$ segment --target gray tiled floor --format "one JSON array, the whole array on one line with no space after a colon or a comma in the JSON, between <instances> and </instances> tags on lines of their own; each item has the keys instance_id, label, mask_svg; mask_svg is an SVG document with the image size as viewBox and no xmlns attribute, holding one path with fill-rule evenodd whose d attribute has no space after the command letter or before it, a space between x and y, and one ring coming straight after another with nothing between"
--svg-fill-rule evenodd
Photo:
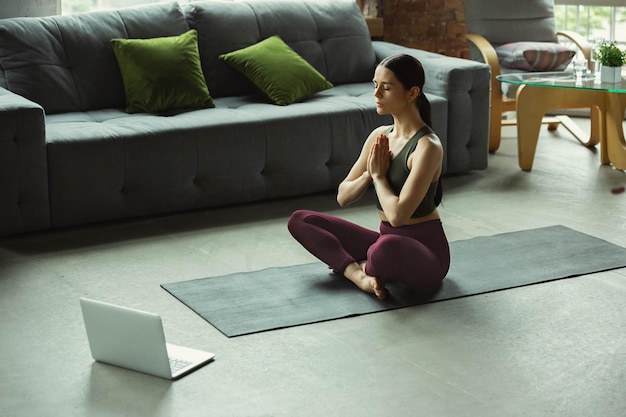
<instances>
[{"instance_id":1,"label":"gray tiled floor","mask_svg":"<svg viewBox=\"0 0 626 417\"><path fill-rule=\"evenodd\" d=\"M0 415L5 416L445 416L623 416L626 409L626 269L416 307L228 339L160 288L160 283L307 262L313 259L290 238L284 222L294 208L311 208L334 212L373 228L378 223L370 201L339 211L331 194L309 197L0 239ZM449 240L561 224L626 247L626 194L612 195L611 188L626 185L626 174L599 164L599 153L581 147L562 128L551 134L543 128L533 172L521 172L517 166L515 128L505 128L502 149L490 158L489 169L446 179L447 192L441 212ZM216 362L174 383L91 361L78 303L82 295L161 313L169 341L217 352Z\"/></svg>"}]
</instances>

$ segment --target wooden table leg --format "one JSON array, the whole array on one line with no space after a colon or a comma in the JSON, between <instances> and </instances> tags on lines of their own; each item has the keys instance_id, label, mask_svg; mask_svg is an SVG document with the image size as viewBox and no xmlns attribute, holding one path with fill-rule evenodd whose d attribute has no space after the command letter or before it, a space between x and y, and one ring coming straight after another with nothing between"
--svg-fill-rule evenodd
<instances>
[{"instance_id":1,"label":"wooden table leg","mask_svg":"<svg viewBox=\"0 0 626 417\"><path fill-rule=\"evenodd\" d=\"M566 123L564 124L576 137L582 143L586 146L593 146L604 141L603 125L605 101L603 92L579 89L556 88L541 86L524 85L519 88L517 94L517 106L518 162L521 169L527 171L531 171L533 163L543 116L548 110L555 109L571 108L588 106L592 108L591 117L591 132L589 140L583 140L579 129L574 128Z\"/></svg>"},{"instance_id":2,"label":"wooden table leg","mask_svg":"<svg viewBox=\"0 0 626 417\"><path fill-rule=\"evenodd\" d=\"M600 110L594 106L590 107L591 130L589 133L582 130L569 116L563 115L554 116L559 120L560 124L564 127L584 146L591 148L597 145L601 142L601 132L598 125L600 118Z\"/></svg>"},{"instance_id":3,"label":"wooden table leg","mask_svg":"<svg viewBox=\"0 0 626 417\"><path fill-rule=\"evenodd\" d=\"M624 119L624 114L626 107L626 94L614 93L605 93L605 119L606 139L604 145L605 152L602 154L603 163L610 163L617 169L622 170L626 170L626 143L624 137L623 125Z\"/></svg>"},{"instance_id":4,"label":"wooden table leg","mask_svg":"<svg viewBox=\"0 0 626 417\"><path fill-rule=\"evenodd\" d=\"M525 171L531 171L533 163L543 116L548 109L543 104L543 99L550 89L525 85L518 89L516 98L517 104L516 114L517 122L518 144L518 162L521 169Z\"/></svg>"}]
</instances>

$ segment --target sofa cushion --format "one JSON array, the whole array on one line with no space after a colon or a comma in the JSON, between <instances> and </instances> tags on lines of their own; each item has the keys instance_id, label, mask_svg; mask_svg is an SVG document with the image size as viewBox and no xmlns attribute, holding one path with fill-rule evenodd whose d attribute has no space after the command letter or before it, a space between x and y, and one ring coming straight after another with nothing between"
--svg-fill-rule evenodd
<instances>
[{"instance_id":1,"label":"sofa cushion","mask_svg":"<svg viewBox=\"0 0 626 417\"><path fill-rule=\"evenodd\" d=\"M326 89L334 87L322 75L296 53L277 36L273 36L254 45L219 56L226 62L242 73L248 78L277 105L287 105Z\"/></svg>"},{"instance_id":2,"label":"sofa cushion","mask_svg":"<svg viewBox=\"0 0 626 417\"><path fill-rule=\"evenodd\" d=\"M345 84L320 92L308 100L280 108L264 101L259 95L215 98L215 108L176 112L169 117L143 113L129 114L113 109L51 115L46 120L50 182L50 200L52 224L56 227L117 218L146 215L313 193L335 189L344 178L361 151L364 140L373 129L383 124L393 124L391 116L377 114L370 82L354 84ZM433 112L433 124L445 147L448 102L444 98L428 94Z\"/></svg>"},{"instance_id":3,"label":"sofa cushion","mask_svg":"<svg viewBox=\"0 0 626 417\"><path fill-rule=\"evenodd\" d=\"M515 42L502 45L495 48L498 59L501 65L513 69L518 69L526 71L557 71L564 70L569 64L576 53L576 50L564 46L557 43L549 42Z\"/></svg>"},{"instance_id":4,"label":"sofa cushion","mask_svg":"<svg viewBox=\"0 0 626 417\"><path fill-rule=\"evenodd\" d=\"M193 2L184 6L189 22L189 26L198 30L200 54L209 90L214 98L255 93L255 87L248 79L219 59L221 55L253 45L276 34L298 54L334 85L370 81L376 64L376 59L365 20L354 0L317 0L295 1L269 0L237 1L208 0Z\"/></svg>"},{"instance_id":5,"label":"sofa cushion","mask_svg":"<svg viewBox=\"0 0 626 417\"><path fill-rule=\"evenodd\" d=\"M202 71L197 44L197 34L195 30L191 30L179 36L144 39L112 39L111 43L118 62L123 80L126 99L126 109L127 113L146 112L157 112L170 109L214 107Z\"/></svg>"},{"instance_id":6,"label":"sofa cushion","mask_svg":"<svg viewBox=\"0 0 626 417\"><path fill-rule=\"evenodd\" d=\"M41 105L48 114L72 111L81 111L106 108L123 108L125 104L123 85L117 62L109 42L113 38L149 38L180 35L190 29L178 3L169 3L109 11L37 18L0 19L0 80L1 86Z\"/></svg>"}]
</instances>

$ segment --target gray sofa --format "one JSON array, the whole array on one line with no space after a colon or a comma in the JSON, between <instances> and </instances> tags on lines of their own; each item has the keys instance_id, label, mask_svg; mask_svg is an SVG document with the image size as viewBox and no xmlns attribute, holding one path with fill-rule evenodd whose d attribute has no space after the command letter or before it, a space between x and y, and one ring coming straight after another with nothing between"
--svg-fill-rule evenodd
<instances>
[{"instance_id":1,"label":"gray sofa","mask_svg":"<svg viewBox=\"0 0 626 417\"><path fill-rule=\"evenodd\" d=\"M371 78L378 60L400 52L413 54L422 61L427 73L426 93L433 106L434 128L445 143L445 173L450 174L487 168L489 103L489 68L482 64L371 40L364 19L353 0L311 1L229 1L211 0L182 5L174 3L74 15L0 20L0 235L140 216L144 216L321 192L335 188L353 163L368 132L391 119L377 115L373 104ZM196 28L202 68L215 107L167 112L162 114L126 113L123 81L109 40L113 38L148 38L178 35ZM276 34L331 82L334 87L287 106L272 105L245 77L218 59L218 55L251 45Z\"/></svg>"}]
</instances>

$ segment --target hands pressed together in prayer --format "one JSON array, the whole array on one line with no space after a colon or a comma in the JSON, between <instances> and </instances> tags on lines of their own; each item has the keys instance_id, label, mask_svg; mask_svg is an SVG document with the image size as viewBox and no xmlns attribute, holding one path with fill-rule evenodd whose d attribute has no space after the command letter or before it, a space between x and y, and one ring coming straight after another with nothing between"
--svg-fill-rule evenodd
<instances>
[{"instance_id":1,"label":"hands pressed together in prayer","mask_svg":"<svg viewBox=\"0 0 626 417\"><path fill-rule=\"evenodd\" d=\"M370 151L367 163L367 171L372 179L375 180L381 177L386 177L390 164L392 158L392 154L389 148L389 139L385 134L381 133L377 138Z\"/></svg>"}]
</instances>

